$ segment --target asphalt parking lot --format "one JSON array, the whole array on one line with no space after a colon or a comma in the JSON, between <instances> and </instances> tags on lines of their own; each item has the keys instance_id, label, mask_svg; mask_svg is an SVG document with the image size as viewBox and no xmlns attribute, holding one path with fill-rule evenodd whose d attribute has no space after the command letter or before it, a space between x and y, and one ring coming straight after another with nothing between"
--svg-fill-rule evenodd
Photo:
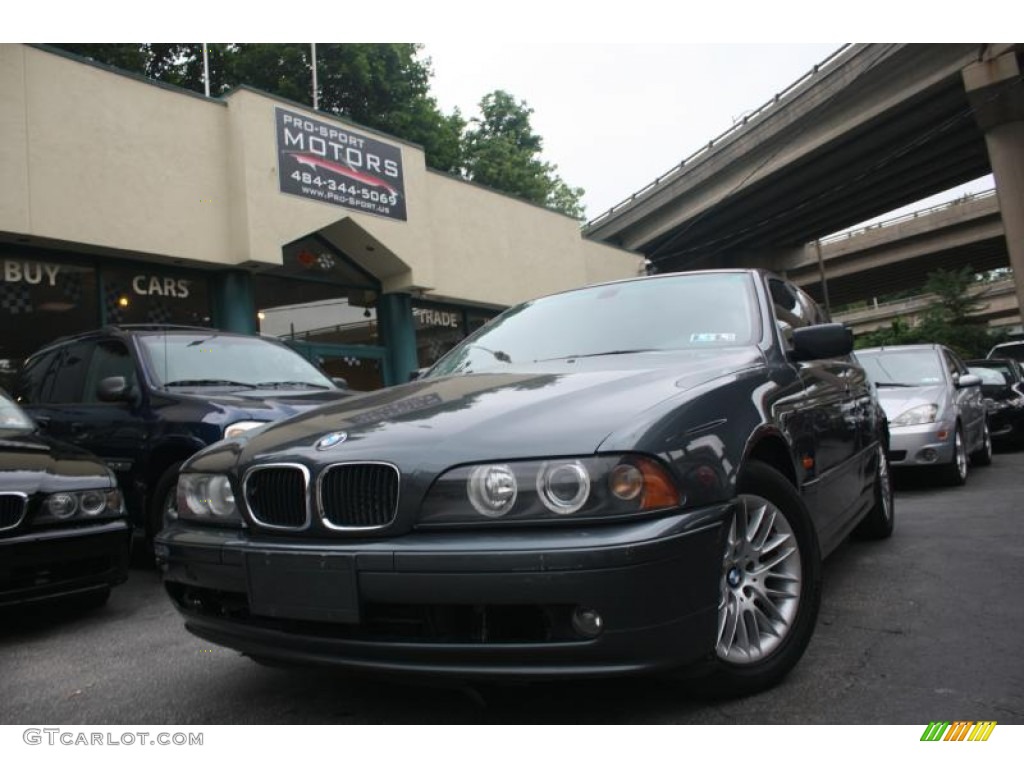
<instances>
[{"instance_id":1,"label":"asphalt parking lot","mask_svg":"<svg viewBox=\"0 0 1024 768\"><path fill-rule=\"evenodd\" d=\"M313 670L285 670L261 667L232 651L210 646L186 633L152 570L135 569L102 610L86 612L56 606L0 613L0 723L139 724L316 723L738 723L926 724L931 720L994 720L1000 723L1024 723L1024 662L1021 648L1024 614L1018 579L1024 570L1024 451L998 453L991 468L974 468L965 488L941 488L913 476L897 478L897 532L887 543L849 541L826 562L824 599L817 629L804 658L783 684L764 694L727 702L708 702L679 684L652 679L500 687L426 684Z\"/></svg>"}]
</instances>

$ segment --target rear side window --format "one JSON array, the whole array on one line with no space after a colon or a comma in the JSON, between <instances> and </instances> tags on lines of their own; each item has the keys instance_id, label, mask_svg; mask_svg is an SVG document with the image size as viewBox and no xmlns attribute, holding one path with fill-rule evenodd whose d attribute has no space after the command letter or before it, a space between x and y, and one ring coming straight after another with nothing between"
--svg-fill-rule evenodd
<instances>
[{"instance_id":1,"label":"rear side window","mask_svg":"<svg viewBox=\"0 0 1024 768\"><path fill-rule=\"evenodd\" d=\"M68 345L63 348L54 368L55 372L54 379L48 394L41 401L55 404L66 403L81 403L86 373L92 350L92 344L88 342L77 342Z\"/></svg>"},{"instance_id":2,"label":"rear side window","mask_svg":"<svg viewBox=\"0 0 1024 768\"><path fill-rule=\"evenodd\" d=\"M16 401L25 404L34 404L49 401L47 399L54 377L53 363L60 350L54 350L30 359L20 373L13 394Z\"/></svg>"}]
</instances>

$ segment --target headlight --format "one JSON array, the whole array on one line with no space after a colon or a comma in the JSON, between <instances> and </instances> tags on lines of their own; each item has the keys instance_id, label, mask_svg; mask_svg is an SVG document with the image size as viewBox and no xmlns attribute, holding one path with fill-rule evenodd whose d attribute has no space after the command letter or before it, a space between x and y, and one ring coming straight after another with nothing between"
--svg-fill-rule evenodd
<instances>
[{"instance_id":1,"label":"headlight","mask_svg":"<svg viewBox=\"0 0 1024 768\"><path fill-rule=\"evenodd\" d=\"M903 413L891 422L892 426L899 427L919 425L933 423L936 421L938 410L938 404L928 404L913 408Z\"/></svg>"},{"instance_id":2,"label":"headlight","mask_svg":"<svg viewBox=\"0 0 1024 768\"><path fill-rule=\"evenodd\" d=\"M235 500L234 490L229 476L221 474L182 473L179 477L177 493L178 497L178 514L181 519L209 522L239 524L241 520Z\"/></svg>"},{"instance_id":3,"label":"headlight","mask_svg":"<svg viewBox=\"0 0 1024 768\"><path fill-rule=\"evenodd\" d=\"M255 421L241 421L228 425L224 430L224 438L229 439L236 438L249 431L261 427L266 426L269 422Z\"/></svg>"},{"instance_id":4,"label":"headlight","mask_svg":"<svg viewBox=\"0 0 1024 768\"><path fill-rule=\"evenodd\" d=\"M997 401L991 398L985 398L983 402L987 410L991 412L1006 409L1011 404L1005 401Z\"/></svg>"},{"instance_id":5,"label":"headlight","mask_svg":"<svg viewBox=\"0 0 1024 768\"><path fill-rule=\"evenodd\" d=\"M496 463L459 467L444 473L432 486L421 508L419 523L425 526L499 520L505 522L528 522L605 519L679 507L686 501L668 471L656 460L640 456L627 455Z\"/></svg>"},{"instance_id":6,"label":"headlight","mask_svg":"<svg viewBox=\"0 0 1024 768\"><path fill-rule=\"evenodd\" d=\"M125 513L121 492L116 489L98 489L94 490L59 492L46 497L39 512L33 520L38 523L47 523L101 519L123 517Z\"/></svg>"}]
</instances>

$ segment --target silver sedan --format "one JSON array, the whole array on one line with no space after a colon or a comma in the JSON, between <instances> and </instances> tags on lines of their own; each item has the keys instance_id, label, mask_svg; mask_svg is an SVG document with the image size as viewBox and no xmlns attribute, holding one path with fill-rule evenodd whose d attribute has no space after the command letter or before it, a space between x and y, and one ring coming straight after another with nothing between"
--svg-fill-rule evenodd
<instances>
[{"instance_id":1,"label":"silver sedan","mask_svg":"<svg viewBox=\"0 0 1024 768\"><path fill-rule=\"evenodd\" d=\"M961 359L951 350L941 345L931 344L871 348L857 351L856 356L878 388L879 400L888 418L890 430L889 461L893 467L939 467L945 479L951 484L962 485L967 479L969 463L983 465L991 463L992 451L979 377L970 373Z\"/></svg>"}]
</instances>

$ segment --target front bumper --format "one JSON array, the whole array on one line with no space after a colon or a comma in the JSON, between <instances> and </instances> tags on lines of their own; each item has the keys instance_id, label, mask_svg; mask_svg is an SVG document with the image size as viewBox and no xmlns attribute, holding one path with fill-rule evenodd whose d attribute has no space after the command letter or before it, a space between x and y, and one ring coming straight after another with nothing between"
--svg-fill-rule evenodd
<instances>
[{"instance_id":1,"label":"front bumper","mask_svg":"<svg viewBox=\"0 0 1024 768\"><path fill-rule=\"evenodd\" d=\"M888 455L890 465L896 467L937 466L951 463L954 459L954 450L955 428L940 423L932 423L906 427L890 427L890 441Z\"/></svg>"},{"instance_id":2,"label":"front bumper","mask_svg":"<svg viewBox=\"0 0 1024 768\"><path fill-rule=\"evenodd\" d=\"M655 520L568 530L417 532L396 539L352 541L250 540L245 532L175 526L159 535L156 549L169 595L185 618L186 628L197 636L254 657L292 663L315 663L381 671L495 679L611 676L678 667L710 656L716 639L718 594L728 503ZM589 637L572 620L584 609L597 612L601 621L600 633Z\"/></svg>"},{"instance_id":3,"label":"front bumper","mask_svg":"<svg viewBox=\"0 0 1024 768\"><path fill-rule=\"evenodd\" d=\"M131 541L131 529L127 521L123 519L100 524L70 528L66 527L33 529L15 536L0 537L0 607L63 596L68 596L110 587L122 583L127 579Z\"/></svg>"},{"instance_id":4,"label":"front bumper","mask_svg":"<svg viewBox=\"0 0 1024 768\"><path fill-rule=\"evenodd\" d=\"M995 440L1019 440L1024 439L1024 408L1009 406L995 410L990 410L987 414L987 420L991 437Z\"/></svg>"}]
</instances>

